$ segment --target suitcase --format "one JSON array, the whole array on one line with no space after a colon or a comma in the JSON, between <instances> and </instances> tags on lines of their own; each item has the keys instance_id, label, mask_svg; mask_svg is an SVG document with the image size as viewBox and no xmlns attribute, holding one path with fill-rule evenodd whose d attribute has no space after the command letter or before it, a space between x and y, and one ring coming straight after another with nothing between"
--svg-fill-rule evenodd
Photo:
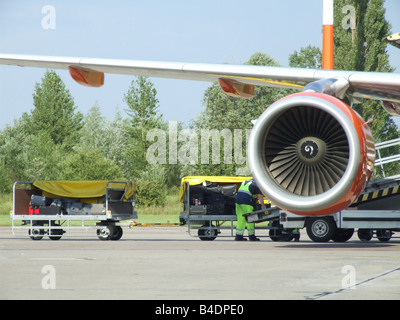
<instances>
[{"instance_id":1,"label":"suitcase","mask_svg":"<svg viewBox=\"0 0 400 320\"><path fill-rule=\"evenodd\" d=\"M203 205L194 205L190 206L190 211L189 209L190 214L195 215L206 215L207 213L207 206Z\"/></svg>"},{"instance_id":2,"label":"suitcase","mask_svg":"<svg viewBox=\"0 0 400 320\"><path fill-rule=\"evenodd\" d=\"M207 207L207 215L224 215L224 208L225 208L224 204L208 204Z\"/></svg>"},{"instance_id":3,"label":"suitcase","mask_svg":"<svg viewBox=\"0 0 400 320\"><path fill-rule=\"evenodd\" d=\"M209 193L211 194L207 194L206 199L206 204L209 205L224 205L226 201L223 195L219 193Z\"/></svg>"},{"instance_id":4,"label":"suitcase","mask_svg":"<svg viewBox=\"0 0 400 320\"><path fill-rule=\"evenodd\" d=\"M71 202L67 204L67 214L72 215L89 215L91 211L91 205L89 204L84 204L80 202Z\"/></svg>"},{"instance_id":5,"label":"suitcase","mask_svg":"<svg viewBox=\"0 0 400 320\"><path fill-rule=\"evenodd\" d=\"M50 204L49 198L48 200L45 196L33 195L32 194L30 204L32 208L35 208L47 206Z\"/></svg>"},{"instance_id":6,"label":"suitcase","mask_svg":"<svg viewBox=\"0 0 400 320\"><path fill-rule=\"evenodd\" d=\"M53 207L40 207L39 210L39 214L42 215L57 215L62 213L61 211L61 207L55 206L51 206Z\"/></svg>"},{"instance_id":7,"label":"suitcase","mask_svg":"<svg viewBox=\"0 0 400 320\"><path fill-rule=\"evenodd\" d=\"M221 193L226 197L230 197L236 195L237 191L237 187L236 184L227 184L229 185L225 185L221 186Z\"/></svg>"},{"instance_id":8,"label":"suitcase","mask_svg":"<svg viewBox=\"0 0 400 320\"><path fill-rule=\"evenodd\" d=\"M236 215L235 205L230 205L226 204L224 208L224 214L227 215Z\"/></svg>"}]
</instances>

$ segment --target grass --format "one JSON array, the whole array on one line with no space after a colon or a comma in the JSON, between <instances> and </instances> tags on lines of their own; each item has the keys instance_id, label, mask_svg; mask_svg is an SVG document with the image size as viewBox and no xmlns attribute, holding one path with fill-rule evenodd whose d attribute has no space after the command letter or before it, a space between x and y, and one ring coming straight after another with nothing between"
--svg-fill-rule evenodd
<instances>
[{"instance_id":1,"label":"grass","mask_svg":"<svg viewBox=\"0 0 400 320\"><path fill-rule=\"evenodd\" d=\"M135 209L138 213L138 219L134 219L136 223L154 224L155 223L179 223L179 215L182 210L183 205L179 201L179 188L172 188L167 196L165 205L162 207L142 207L136 206ZM0 194L0 226L11 226L12 222L9 215L13 205L12 200L12 194ZM17 220L16 224L20 222Z\"/></svg>"}]
</instances>

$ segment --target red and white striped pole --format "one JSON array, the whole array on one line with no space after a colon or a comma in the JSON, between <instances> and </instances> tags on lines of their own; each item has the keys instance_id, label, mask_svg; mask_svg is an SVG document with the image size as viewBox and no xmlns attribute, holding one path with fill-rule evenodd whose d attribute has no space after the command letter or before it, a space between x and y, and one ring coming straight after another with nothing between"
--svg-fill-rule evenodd
<instances>
[{"instance_id":1,"label":"red and white striped pole","mask_svg":"<svg viewBox=\"0 0 400 320\"><path fill-rule=\"evenodd\" d=\"M333 0L323 0L323 40L322 63L322 69L333 70L334 68L334 44L333 37L334 33L333 6Z\"/></svg>"}]
</instances>

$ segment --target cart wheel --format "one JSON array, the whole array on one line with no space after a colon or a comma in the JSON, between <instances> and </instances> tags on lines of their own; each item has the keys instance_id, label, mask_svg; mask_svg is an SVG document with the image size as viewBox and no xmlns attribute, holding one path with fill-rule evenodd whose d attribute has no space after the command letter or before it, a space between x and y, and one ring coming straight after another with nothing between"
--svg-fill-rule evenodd
<instances>
[{"instance_id":1,"label":"cart wheel","mask_svg":"<svg viewBox=\"0 0 400 320\"><path fill-rule=\"evenodd\" d=\"M270 229L269 232L269 236L272 241L280 241L282 238L282 231L277 229Z\"/></svg>"},{"instance_id":2,"label":"cart wheel","mask_svg":"<svg viewBox=\"0 0 400 320\"><path fill-rule=\"evenodd\" d=\"M106 225L102 228L97 230L97 235L100 240L110 240L112 236L114 233L114 226L112 225Z\"/></svg>"},{"instance_id":3,"label":"cart wheel","mask_svg":"<svg viewBox=\"0 0 400 320\"><path fill-rule=\"evenodd\" d=\"M345 242L349 240L353 236L354 230L355 229L337 229L336 233L333 235L332 240L335 242Z\"/></svg>"},{"instance_id":4,"label":"cart wheel","mask_svg":"<svg viewBox=\"0 0 400 320\"><path fill-rule=\"evenodd\" d=\"M373 236L373 230L369 229L358 229L357 234L358 234L358 238L363 242L367 242L371 240Z\"/></svg>"},{"instance_id":5,"label":"cart wheel","mask_svg":"<svg viewBox=\"0 0 400 320\"><path fill-rule=\"evenodd\" d=\"M114 232L111 237L110 239L113 240L118 240L122 237L123 233L123 231L122 227L118 226L116 226L114 230Z\"/></svg>"},{"instance_id":6,"label":"cart wheel","mask_svg":"<svg viewBox=\"0 0 400 320\"><path fill-rule=\"evenodd\" d=\"M387 242L391 239L392 235L392 232L390 230L380 229L376 231L376 235L379 241L383 242Z\"/></svg>"},{"instance_id":7,"label":"cart wheel","mask_svg":"<svg viewBox=\"0 0 400 320\"><path fill-rule=\"evenodd\" d=\"M215 228L211 228L207 229L199 229L198 231L198 235L201 241L211 241L215 240L218 234L218 230ZM205 227L209 227L207 226L202 226Z\"/></svg>"},{"instance_id":8,"label":"cart wheel","mask_svg":"<svg viewBox=\"0 0 400 320\"><path fill-rule=\"evenodd\" d=\"M337 230L336 224L331 216L324 217L308 218L306 224L306 230L309 237L312 241L317 242L329 242L335 234Z\"/></svg>"},{"instance_id":9,"label":"cart wheel","mask_svg":"<svg viewBox=\"0 0 400 320\"><path fill-rule=\"evenodd\" d=\"M52 230L49 230L49 238L52 240L60 240L64 232L64 230L60 229L56 229ZM58 224L54 224L56 225L51 225L54 226L59 227L60 225Z\"/></svg>"},{"instance_id":10,"label":"cart wheel","mask_svg":"<svg viewBox=\"0 0 400 320\"><path fill-rule=\"evenodd\" d=\"M30 235L31 240L40 240L42 239L44 234L44 230L40 229L31 229L28 231L29 237Z\"/></svg>"}]
</instances>

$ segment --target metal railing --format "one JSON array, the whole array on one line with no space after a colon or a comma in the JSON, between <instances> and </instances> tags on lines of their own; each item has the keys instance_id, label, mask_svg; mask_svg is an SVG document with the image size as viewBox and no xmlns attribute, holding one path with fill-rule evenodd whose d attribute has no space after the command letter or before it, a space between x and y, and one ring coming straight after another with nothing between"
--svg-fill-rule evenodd
<instances>
[{"instance_id":1,"label":"metal railing","mask_svg":"<svg viewBox=\"0 0 400 320\"><path fill-rule=\"evenodd\" d=\"M383 177L386 177L383 165L397 161L400 161L400 154L388 156L382 158L380 150L394 146L399 145L400 145L400 138L396 139L378 143L375 146L377 157L375 161L375 166L380 166L382 173Z\"/></svg>"}]
</instances>

